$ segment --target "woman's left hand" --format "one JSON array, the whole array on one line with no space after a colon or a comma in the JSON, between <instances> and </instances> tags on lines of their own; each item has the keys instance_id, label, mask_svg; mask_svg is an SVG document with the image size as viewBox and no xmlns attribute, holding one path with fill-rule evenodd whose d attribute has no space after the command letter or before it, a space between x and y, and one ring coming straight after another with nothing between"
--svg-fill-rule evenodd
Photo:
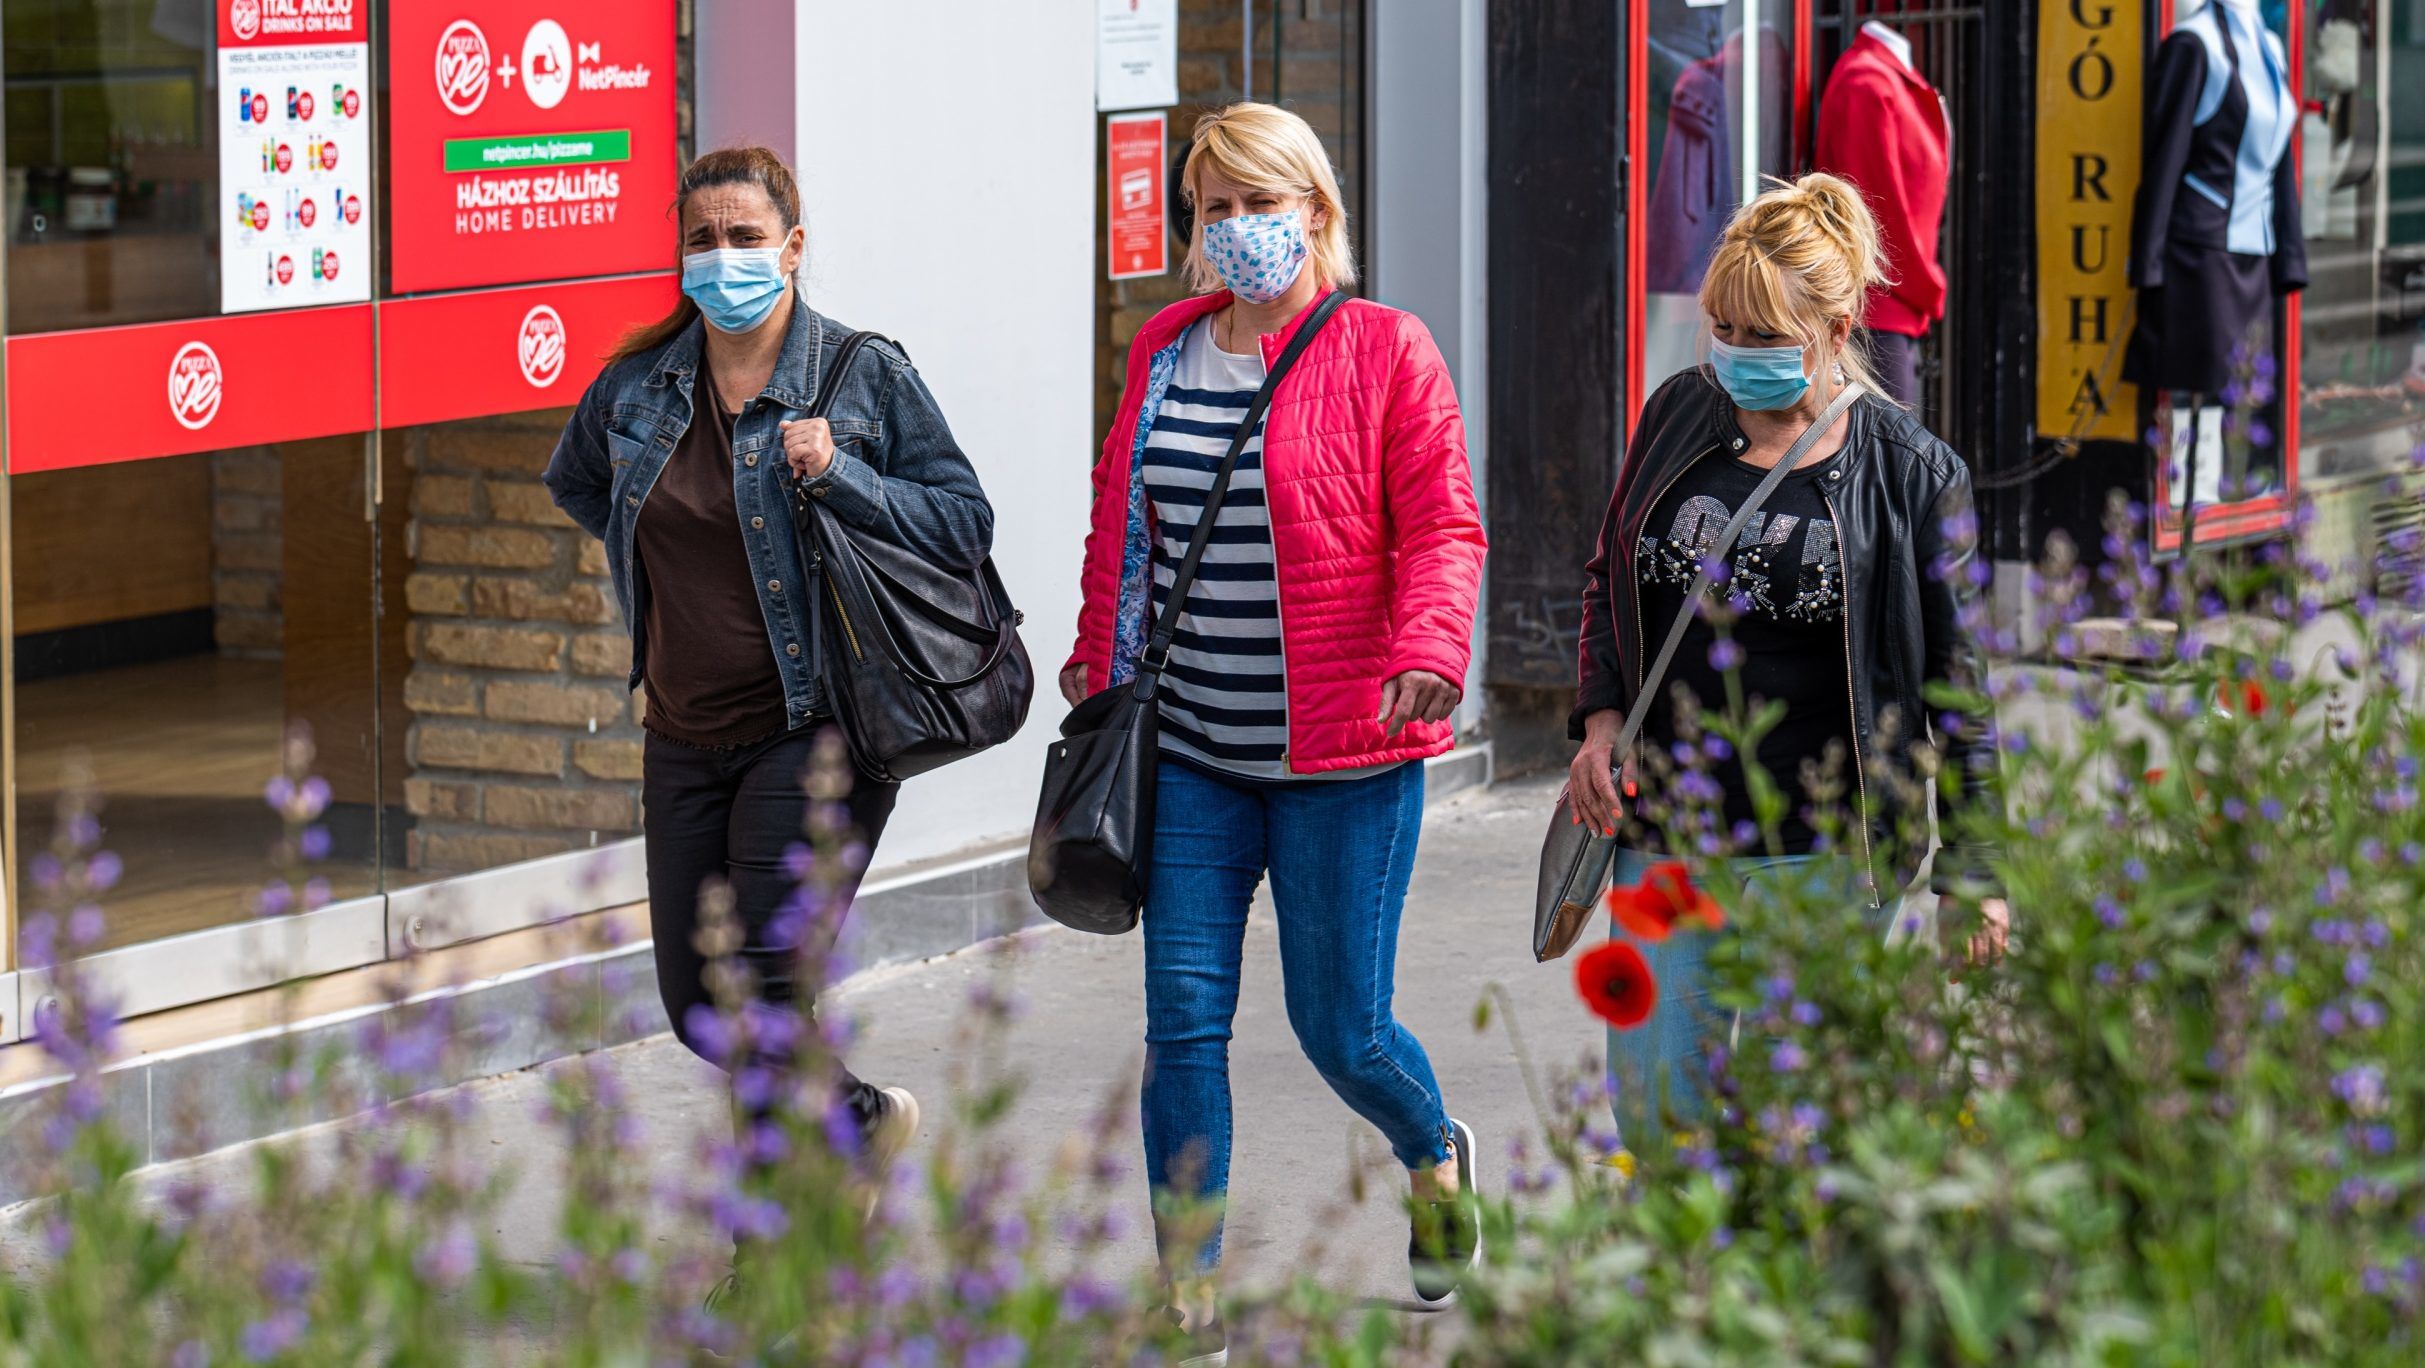
<instances>
[{"instance_id":1,"label":"woman's left hand","mask_svg":"<svg viewBox=\"0 0 2425 1368\"><path fill-rule=\"evenodd\" d=\"M1408 723L1436 723L1448 718L1461 698L1461 688L1442 677L1424 670L1409 670L1386 682L1381 690L1380 710L1376 720L1384 724L1387 736L1394 737Z\"/></svg>"},{"instance_id":2,"label":"woman's left hand","mask_svg":"<svg viewBox=\"0 0 2425 1368\"><path fill-rule=\"evenodd\" d=\"M786 460L795 476L802 480L817 478L830 468L836 452L828 421L822 418L782 421L779 430Z\"/></svg>"},{"instance_id":3,"label":"woman's left hand","mask_svg":"<svg viewBox=\"0 0 2425 1368\"><path fill-rule=\"evenodd\" d=\"M1976 925L1961 948L1962 957L1971 965L1980 965L2001 957L2006 952L2010 918L2008 903L2002 897L1990 897L1980 900ZM1959 933L1955 929L1968 921L1960 901L1948 895L1941 898L1938 916L1941 946L1948 955L1954 953L1953 937Z\"/></svg>"}]
</instances>

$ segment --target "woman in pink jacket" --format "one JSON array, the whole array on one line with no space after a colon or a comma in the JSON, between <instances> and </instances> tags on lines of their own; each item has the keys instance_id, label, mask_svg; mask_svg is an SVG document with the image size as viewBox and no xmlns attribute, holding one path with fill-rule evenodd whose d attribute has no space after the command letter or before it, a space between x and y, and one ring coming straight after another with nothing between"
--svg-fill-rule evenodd
<instances>
[{"instance_id":1,"label":"woman in pink jacket","mask_svg":"<svg viewBox=\"0 0 2425 1368\"><path fill-rule=\"evenodd\" d=\"M1421 826L1425 759L1454 745L1448 720L1462 692L1485 548L1455 394L1441 355L1417 318L1367 301L1348 301L1281 382L1258 436L1245 448L1184 609L1159 698L1161 747L1151 881L1144 910L1148 1045L1142 1104L1144 1138L1166 1263L1193 1364L1225 1362L1211 1290L1232 1135L1227 1057L1250 900L1267 871L1272 882L1289 1017L1306 1055L1343 1101L1379 1128L1413 1177L1411 1266L1418 1295L1442 1303L1477 1253L1472 1130L1450 1117L1423 1049L1392 1015L1396 938ZM1337 183L1318 138L1300 117L1268 105L1239 104L1201 120L1182 177L1198 221L1186 269L1199 294L1158 314L1131 344L1126 391L1097 469L1077 647L1059 682L1071 703L1128 681L1201 514L1212 478L1270 364L1328 292L1355 279Z\"/></svg>"}]
</instances>

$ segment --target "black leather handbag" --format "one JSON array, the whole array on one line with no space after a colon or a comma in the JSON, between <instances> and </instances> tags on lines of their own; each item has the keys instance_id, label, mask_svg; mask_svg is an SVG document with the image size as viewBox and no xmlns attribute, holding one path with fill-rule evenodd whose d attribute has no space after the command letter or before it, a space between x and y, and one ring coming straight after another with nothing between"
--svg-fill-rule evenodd
<instances>
[{"instance_id":1,"label":"black leather handbag","mask_svg":"<svg viewBox=\"0 0 2425 1368\"><path fill-rule=\"evenodd\" d=\"M943 567L854 527L808 494L804 484L795 491L795 520L808 574L811 626L824 691L859 772L876 781L899 782L1008 741L1025 722L1035 685L1032 667L1016 628L1022 623L989 556L974 572ZM858 332L847 337L806 418L825 418L844 375L873 333Z\"/></svg>"},{"instance_id":2,"label":"black leather handbag","mask_svg":"<svg viewBox=\"0 0 2425 1368\"><path fill-rule=\"evenodd\" d=\"M1118 935L1136 927L1149 881L1154 826L1158 722L1157 695L1178 623L1242 452L1260 426L1280 383L1347 296L1335 290L1319 305L1277 359L1244 416L1209 489L1195 532L1130 683L1098 691L1072 710L1047 756L1028 869L1031 892L1046 915L1075 930Z\"/></svg>"}]
</instances>

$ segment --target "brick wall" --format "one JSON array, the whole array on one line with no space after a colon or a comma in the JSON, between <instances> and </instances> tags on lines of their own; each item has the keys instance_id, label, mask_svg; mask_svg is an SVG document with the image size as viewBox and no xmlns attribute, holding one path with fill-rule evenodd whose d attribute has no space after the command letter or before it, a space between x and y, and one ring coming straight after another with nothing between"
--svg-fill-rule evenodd
<instances>
[{"instance_id":1,"label":"brick wall","mask_svg":"<svg viewBox=\"0 0 2425 1368\"><path fill-rule=\"evenodd\" d=\"M479 869L625 837L637 829L641 743L639 695L626 692L630 647L607 580L603 548L557 511L538 478L567 411L556 410L420 428L402 435L412 481L407 609L412 616L404 700L411 713L406 804L416 821L406 855L414 869L434 873Z\"/></svg>"},{"instance_id":2,"label":"brick wall","mask_svg":"<svg viewBox=\"0 0 2425 1368\"><path fill-rule=\"evenodd\" d=\"M250 447L211 453L214 631L217 646L222 655L264 659L279 657L284 639L281 596L283 544L280 460L272 447Z\"/></svg>"},{"instance_id":3,"label":"brick wall","mask_svg":"<svg viewBox=\"0 0 2425 1368\"><path fill-rule=\"evenodd\" d=\"M1258 5L1253 79L1256 99L1277 102L1304 117L1327 145L1353 218L1359 200L1360 66L1353 56L1361 42L1361 0L1291 0L1280 7ZM1243 25L1237 0L1180 0L1179 105L1169 112L1169 140L1174 159L1201 115L1242 97L1244 86ZM1188 294L1180 269L1186 245L1173 238L1173 271L1165 276L1111 282L1098 275L1096 432L1107 433L1124 387L1129 344L1154 313ZM1107 259L1100 237L1105 216L1103 176L1098 175L1097 263ZM1271 25L1276 14L1280 22L1276 35Z\"/></svg>"}]
</instances>

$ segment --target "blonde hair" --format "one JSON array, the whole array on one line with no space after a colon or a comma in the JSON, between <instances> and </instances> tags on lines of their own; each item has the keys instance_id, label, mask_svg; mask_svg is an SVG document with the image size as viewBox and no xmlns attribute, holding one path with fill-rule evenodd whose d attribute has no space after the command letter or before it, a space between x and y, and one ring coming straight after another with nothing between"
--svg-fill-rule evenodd
<instances>
[{"instance_id":1,"label":"blonde hair","mask_svg":"<svg viewBox=\"0 0 2425 1368\"><path fill-rule=\"evenodd\" d=\"M1860 326L1871 291L1892 283L1885 270L1878 226L1860 192L1847 181L1825 173L1811 173L1791 182L1770 178L1770 188L1739 209L1729 221L1704 275L1699 302L1708 317L1764 332L1792 337L1817 351L1817 374L1827 375L1831 364L1887 402L1858 347L1836 348L1831 330L1839 320Z\"/></svg>"},{"instance_id":2,"label":"blonde hair","mask_svg":"<svg viewBox=\"0 0 2425 1368\"><path fill-rule=\"evenodd\" d=\"M1200 117L1180 179L1189 204L1195 205L1202 179L1207 172L1242 188L1305 196L1309 201L1306 224L1310 266L1319 281L1330 287L1346 286L1356 280L1356 267L1343 203L1331 162L1316 133L1300 116L1268 103L1236 103ZM1204 221L1200 213L1195 220L1184 274L1191 289L1203 294L1223 287L1221 278L1203 255ZM1323 226L1312 228L1314 206L1325 210Z\"/></svg>"}]
</instances>

